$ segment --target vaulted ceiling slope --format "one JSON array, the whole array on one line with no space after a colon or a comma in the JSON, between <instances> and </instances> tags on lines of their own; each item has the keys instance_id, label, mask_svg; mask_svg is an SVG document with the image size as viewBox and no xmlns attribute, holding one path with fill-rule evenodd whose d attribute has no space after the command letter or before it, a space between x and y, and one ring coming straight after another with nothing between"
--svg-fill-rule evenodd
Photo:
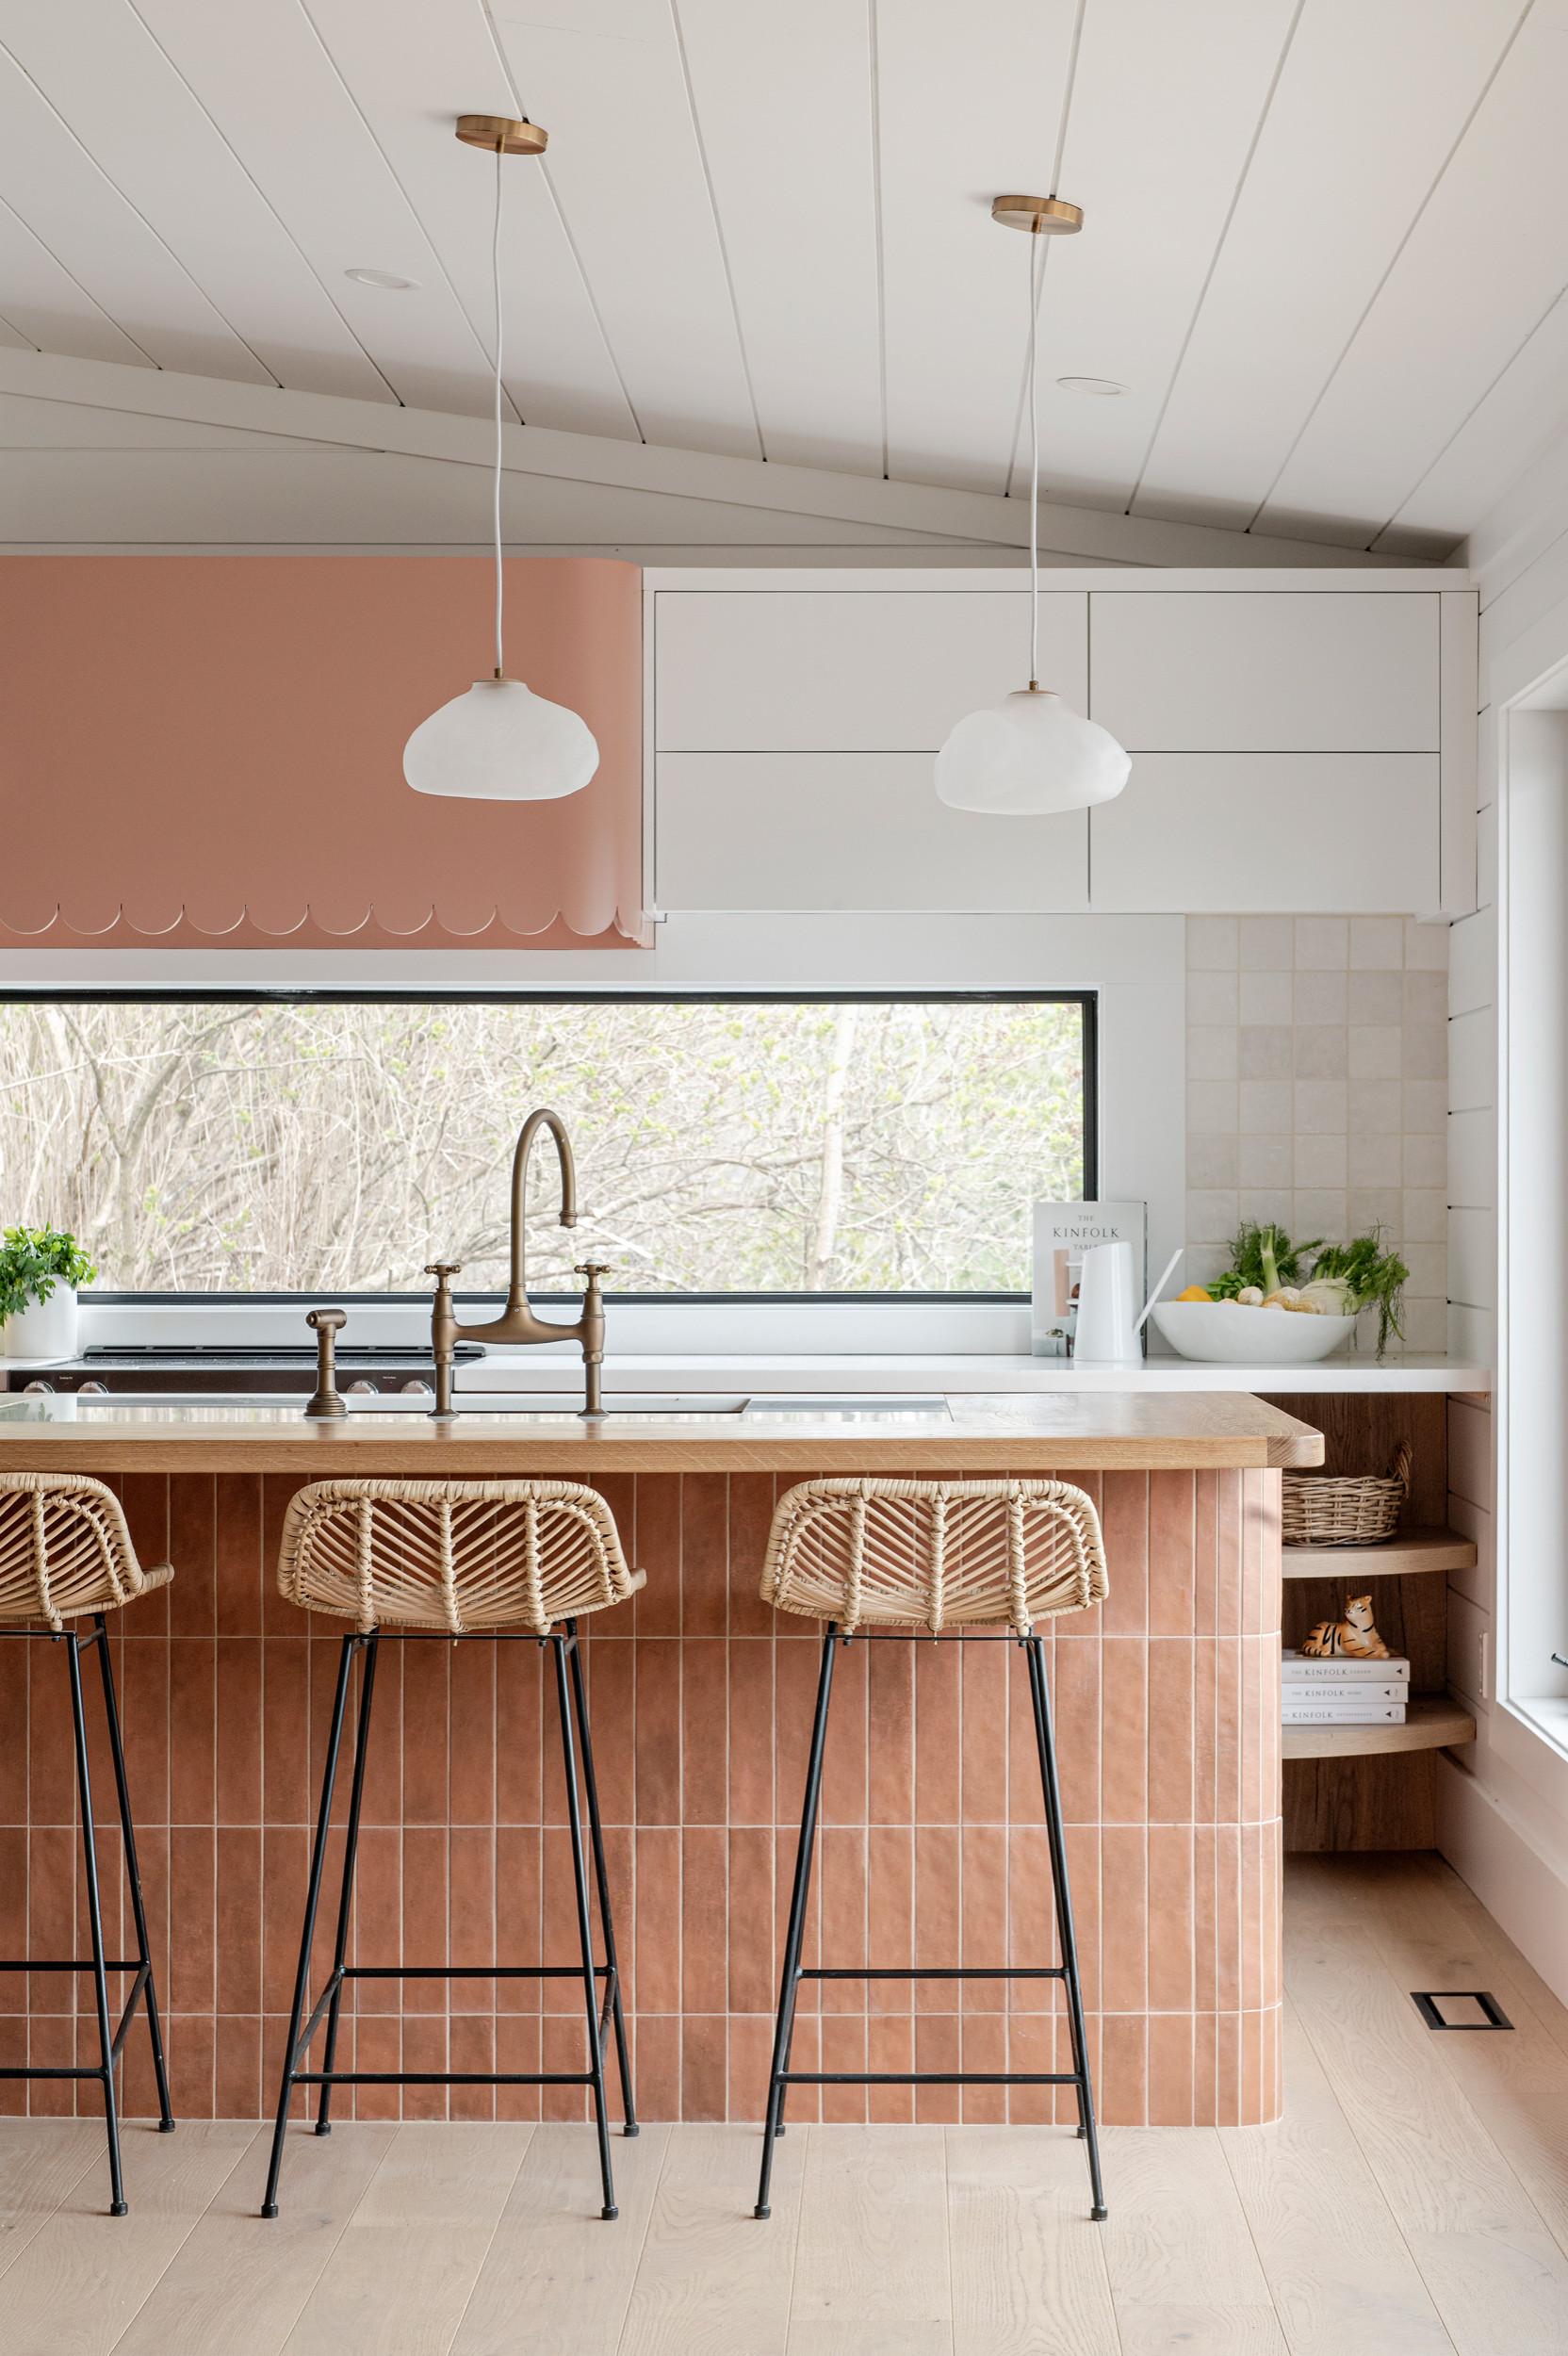
<instances>
[{"instance_id":1,"label":"vaulted ceiling slope","mask_svg":"<svg viewBox=\"0 0 1568 2356\"><path fill-rule=\"evenodd\" d=\"M508 164L507 389L515 419L557 432L1000 498L1018 482L1026 317L1024 255L988 219L994 191L1057 188L1086 209L1085 237L1051 248L1044 280L1042 413L1049 494L1081 508L1402 555L1443 555L1487 509L1568 412L1567 0L5 0L0 9L0 346L473 418L488 405L490 168L451 136L461 109L529 114L551 133L545 162ZM1124 384L1115 399L1059 387L1070 375ZM347 276L358 269L413 282L395 292ZM236 434L178 444L233 456ZM22 437L36 451L62 441L31 420Z\"/></svg>"}]
</instances>

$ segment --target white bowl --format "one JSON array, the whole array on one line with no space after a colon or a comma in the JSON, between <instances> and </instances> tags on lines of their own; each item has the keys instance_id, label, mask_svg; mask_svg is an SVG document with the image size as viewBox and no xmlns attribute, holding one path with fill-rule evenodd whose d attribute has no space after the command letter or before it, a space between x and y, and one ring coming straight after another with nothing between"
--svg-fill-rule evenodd
<instances>
[{"instance_id":1,"label":"white bowl","mask_svg":"<svg viewBox=\"0 0 1568 2356\"><path fill-rule=\"evenodd\" d=\"M1151 1314L1159 1332L1175 1351L1189 1359L1214 1363L1255 1365L1302 1364L1324 1360L1348 1342L1356 1326L1355 1317L1318 1315L1226 1302L1168 1302L1157 1303Z\"/></svg>"}]
</instances>

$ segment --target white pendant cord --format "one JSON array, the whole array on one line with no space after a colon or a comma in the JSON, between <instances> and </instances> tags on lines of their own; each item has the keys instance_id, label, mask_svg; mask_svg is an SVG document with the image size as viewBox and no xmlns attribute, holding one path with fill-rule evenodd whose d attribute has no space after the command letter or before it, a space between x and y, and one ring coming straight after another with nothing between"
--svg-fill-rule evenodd
<instances>
[{"instance_id":1,"label":"white pendant cord","mask_svg":"<svg viewBox=\"0 0 1568 2356\"><path fill-rule=\"evenodd\" d=\"M502 384L503 334L500 266L504 153L498 141L496 150L496 178L492 259L495 336L495 448L493 502L493 530L495 551L495 676L499 680L504 675L503 634L504 589L502 549L502 463L503 450Z\"/></svg>"},{"instance_id":2,"label":"white pendant cord","mask_svg":"<svg viewBox=\"0 0 1568 2356\"><path fill-rule=\"evenodd\" d=\"M1037 525L1039 466L1039 446L1037 386L1038 313L1042 291L1046 239L1037 233L1030 239L1030 306L1027 380L1030 463L1029 539L1030 573L1030 690L1038 688L1038 609L1039 605Z\"/></svg>"}]
</instances>

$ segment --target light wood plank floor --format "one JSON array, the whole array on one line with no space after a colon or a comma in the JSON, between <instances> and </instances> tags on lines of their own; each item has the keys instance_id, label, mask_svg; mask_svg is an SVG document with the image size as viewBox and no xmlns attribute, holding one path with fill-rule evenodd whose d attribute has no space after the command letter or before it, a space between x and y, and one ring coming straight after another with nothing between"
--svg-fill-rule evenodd
<instances>
[{"instance_id":1,"label":"light wood plank floor","mask_svg":"<svg viewBox=\"0 0 1568 2356\"><path fill-rule=\"evenodd\" d=\"M269 2135L248 2125L188 2123L174 2137L127 2131L128 2218L105 2217L102 2132L88 2121L0 2122L0 2347L10 2356L508 2356L523 2346L564 2356L1568 2356L1568 2014L1445 1865L1426 1857L1293 1859L1287 1879L1288 2119L1270 2130L1112 2131L1104 2137L1110 2220L1090 2223L1081 2147L1063 2132L982 2127L797 2128L779 2148L770 2225L749 2217L758 2139L752 2128L653 2126L615 2149L621 2219L600 2222L593 2136L580 2126L365 2125L292 2137L280 2219L257 2220ZM1511 2035L1433 2036L1408 1999L1417 1988L1491 1988L1514 2025Z\"/></svg>"}]
</instances>

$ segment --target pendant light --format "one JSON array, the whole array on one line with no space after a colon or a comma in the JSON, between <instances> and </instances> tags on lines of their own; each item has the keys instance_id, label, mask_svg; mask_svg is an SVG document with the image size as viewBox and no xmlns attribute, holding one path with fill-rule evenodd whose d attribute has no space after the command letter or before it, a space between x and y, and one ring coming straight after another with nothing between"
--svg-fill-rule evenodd
<instances>
[{"instance_id":1,"label":"pendant light","mask_svg":"<svg viewBox=\"0 0 1568 2356\"><path fill-rule=\"evenodd\" d=\"M1046 237L1075 234L1083 225L1081 208L1054 198L1007 195L992 203L993 221L1030 235L1027 402L1030 444L1029 553L1030 557L1030 675L1027 688L1008 695L1000 704L967 715L955 726L936 759L936 791L942 803L967 811L1010 815L1047 815L1085 809L1109 800L1121 792L1130 771L1130 757L1105 728L1073 712L1059 695L1038 683L1038 425L1037 397L1037 327Z\"/></svg>"},{"instance_id":2,"label":"pendant light","mask_svg":"<svg viewBox=\"0 0 1568 2356\"><path fill-rule=\"evenodd\" d=\"M547 147L547 132L522 120L466 114L457 120L458 139L495 154L496 178L492 255L495 347L495 442L493 504L495 567L495 670L492 678L477 681L421 723L404 746L403 772L408 786L426 794L486 800L532 801L561 798L585 787L597 770L599 755L592 732L579 714L532 692L522 680L505 675L503 647L504 583L502 554L502 307L500 276L503 159L510 155L539 155Z\"/></svg>"}]
</instances>

